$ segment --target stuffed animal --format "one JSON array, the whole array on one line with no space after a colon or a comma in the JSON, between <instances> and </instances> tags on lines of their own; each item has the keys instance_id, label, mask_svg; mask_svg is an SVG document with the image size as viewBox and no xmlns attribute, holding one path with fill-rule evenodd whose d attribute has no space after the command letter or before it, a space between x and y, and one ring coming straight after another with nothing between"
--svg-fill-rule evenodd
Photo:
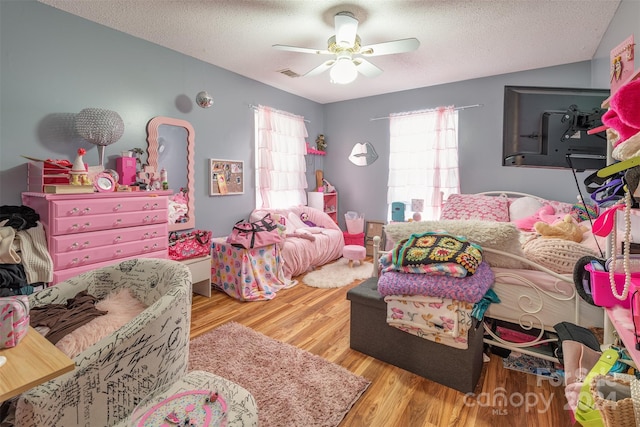
<instances>
[{"instance_id":1,"label":"stuffed animal","mask_svg":"<svg viewBox=\"0 0 640 427\"><path fill-rule=\"evenodd\" d=\"M327 147L327 145L325 141L325 138L323 134L319 134L315 142L316 142L316 144L317 150L322 151L326 151Z\"/></svg>"},{"instance_id":2,"label":"stuffed animal","mask_svg":"<svg viewBox=\"0 0 640 427\"><path fill-rule=\"evenodd\" d=\"M316 227L316 225L314 222L310 221L307 213L306 212L302 212L300 215L300 218L307 226L312 227Z\"/></svg>"},{"instance_id":3,"label":"stuffed animal","mask_svg":"<svg viewBox=\"0 0 640 427\"><path fill-rule=\"evenodd\" d=\"M551 222L555 222L556 218L555 218L550 222L548 220L549 217L555 214L555 209L550 205L544 205L536 212L532 215L513 221L517 228L524 231L534 231L534 226L536 222L542 221L551 223Z\"/></svg>"},{"instance_id":4,"label":"stuffed animal","mask_svg":"<svg viewBox=\"0 0 640 427\"><path fill-rule=\"evenodd\" d=\"M573 241L579 243L583 240L583 235L589 228L576 224L570 214L567 214L562 220L553 224L549 224L541 221L536 223L534 226L535 230L540 234L542 238L556 238Z\"/></svg>"}]
</instances>

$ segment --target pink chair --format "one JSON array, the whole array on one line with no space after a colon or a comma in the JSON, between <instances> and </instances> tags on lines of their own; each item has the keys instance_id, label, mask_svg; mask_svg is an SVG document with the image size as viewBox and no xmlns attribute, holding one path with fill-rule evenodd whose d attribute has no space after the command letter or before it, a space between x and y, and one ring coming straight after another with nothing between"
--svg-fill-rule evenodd
<instances>
[{"instance_id":1,"label":"pink chair","mask_svg":"<svg viewBox=\"0 0 640 427\"><path fill-rule=\"evenodd\" d=\"M353 262L358 261L361 266L366 256L366 249L364 246L356 245L345 245L343 249L343 257L348 260L349 267L353 267Z\"/></svg>"}]
</instances>

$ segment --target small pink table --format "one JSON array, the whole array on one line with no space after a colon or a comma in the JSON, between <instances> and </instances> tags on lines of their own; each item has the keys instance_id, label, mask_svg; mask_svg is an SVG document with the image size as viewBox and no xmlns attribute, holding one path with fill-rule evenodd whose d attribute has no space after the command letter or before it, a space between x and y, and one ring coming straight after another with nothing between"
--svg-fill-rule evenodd
<instances>
[{"instance_id":1,"label":"small pink table","mask_svg":"<svg viewBox=\"0 0 640 427\"><path fill-rule=\"evenodd\" d=\"M242 301L270 300L276 296L276 291L294 285L284 277L283 262L279 246L274 244L263 247L250 249L238 248L226 243L226 237L212 239L212 251L211 274L212 285L231 296Z\"/></svg>"}]
</instances>

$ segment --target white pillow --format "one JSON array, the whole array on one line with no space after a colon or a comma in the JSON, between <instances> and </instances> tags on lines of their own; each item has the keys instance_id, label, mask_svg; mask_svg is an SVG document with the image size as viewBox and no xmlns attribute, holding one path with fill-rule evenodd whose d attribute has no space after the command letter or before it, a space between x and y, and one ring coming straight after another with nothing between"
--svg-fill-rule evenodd
<instances>
[{"instance_id":1,"label":"white pillow","mask_svg":"<svg viewBox=\"0 0 640 427\"><path fill-rule=\"evenodd\" d=\"M544 205L540 200L532 197L521 197L512 201L509 206L509 213L510 221L514 221L532 216Z\"/></svg>"}]
</instances>

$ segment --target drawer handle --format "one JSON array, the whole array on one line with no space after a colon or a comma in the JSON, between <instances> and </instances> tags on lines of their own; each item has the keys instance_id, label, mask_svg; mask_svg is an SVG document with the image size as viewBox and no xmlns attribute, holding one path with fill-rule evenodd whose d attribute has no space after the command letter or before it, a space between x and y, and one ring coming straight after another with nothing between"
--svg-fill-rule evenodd
<instances>
[{"instance_id":1,"label":"drawer handle","mask_svg":"<svg viewBox=\"0 0 640 427\"><path fill-rule=\"evenodd\" d=\"M152 222L154 222L158 220L159 218L159 216L157 215L155 215L152 220Z\"/></svg>"},{"instance_id":2,"label":"drawer handle","mask_svg":"<svg viewBox=\"0 0 640 427\"><path fill-rule=\"evenodd\" d=\"M156 209L160 206L159 205L158 203L154 203L153 207L152 208L152 209Z\"/></svg>"},{"instance_id":3,"label":"drawer handle","mask_svg":"<svg viewBox=\"0 0 640 427\"><path fill-rule=\"evenodd\" d=\"M114 208L114 211L119 211L122 207L122 205L121 204L117 204Z\"/></svg>"},{"instance_id":4,"label":"drawer handle","mask_svg":"<svg viewBox=\"0 0 640 427\"><path fill-rule=\"evenodd\" d=\"M144 211L145 210L149 209L150 206L149 203L146 203L143 207Z\"/></svg>"},{"instance_id":5,"label":"drawer handle","mask_svg":"<svg viewBox=\"0 0 640 427\"><path fill-rule=\"evenodd\" d=\"M153 237L157 237L158 236L158 232L154 231L153 233Z\"/></svg>"},{"instance_id":6,"label":"drawer handle","mask_svg":"<svg viewBox=\"0 0 640 427\"><path fill-rule=\"evenodd\" d=\"M115 255L119 255L122 254L123 251L119 249L115 251Z\"/></svg>"},{"instance_id":7,"label":"drawer handle","mask_svg":"<svg viewBox=\"0 0 640 427\"><path fill-rule=\"evenodd\" d=\"M84 223L82 227L83 229L87 229L87 228L91 227L91 223L89 222L85 222L87 223Z\"/></svg>"},{"instance_id":8,"label":"drawer handle","mask_svg":"<svg viewBox=\"0 0 640 427\"><path fill-rule=\"evenodd\" d=\"M84 248L86 248L90 246L90 242L89 241L85 241L83 245L81 246Z\"/></svg>"},{"instance_id":9,"label":"drawer handle","mask_svg":"<svg viewBox=\"0 0 640 427\"><path fill-rule=\"evenodd\" d=\"M147 222L151 221L151 217L147 215L143 220L143 222Z\"/></svg>"},{"instance_id":10,"label":"drawer handle","mask_svg":"<svg viewBox=\"0 0 640 427\"><path fill-rule=\"evenodd\" d=\"M90 213L91 209L90 207L87 207L83 209L82 213L83 215L86 214Z\"/></svg>"},{"instance_id":11,"label":"drawer handle","mask_svg":"<svg viewBox=\"0 0 640 427\"><path fill-rule=\"evenodd\" d=\"M142 235L143 240L149 239L150 237L150 236L149 232L147 232L143 234L143 237Z\"/></svg>"},{"instance_id":12,"label":"drawer handle","mask_svg":"<svg viewBox=\"0 0 640 427\"><path fill-rule=\"evenodd\" d=\"M114 238L114 243L117 243L121 241L122 239L123 238L119 235Z\"/></svg>"},{"instance_id":13,"label":"drawer handle","mask_svg":"<svg viewBox=\"0 0 640 427\"><path fill-rule=\"evenodd\" d=\"M74 208L70 210L69 213L70 214L72 215L79 212L79 209L78 208Z\"/></svg>"},{"instance_id":14,"label":"drawer handle","mask_svg":"<svg viewBox=\"0 0 640 427\"><path fill-rule=\"evenodd\" d=\"M122 220L123 219L120 218L116 219L116 220L114 225L116 226L121 225L122 221Z\"/></svg>"},{"instance_id":15,"label":"drawer handle","mask_svg":"<svg viewBox=\"0 0 640 427\"><path fill-rule=\"evenodd\" d=\"M80 246L77 242L73 242L75 243L71 244L70 249L76 249Z\"/></svg>"}]
</instances>

